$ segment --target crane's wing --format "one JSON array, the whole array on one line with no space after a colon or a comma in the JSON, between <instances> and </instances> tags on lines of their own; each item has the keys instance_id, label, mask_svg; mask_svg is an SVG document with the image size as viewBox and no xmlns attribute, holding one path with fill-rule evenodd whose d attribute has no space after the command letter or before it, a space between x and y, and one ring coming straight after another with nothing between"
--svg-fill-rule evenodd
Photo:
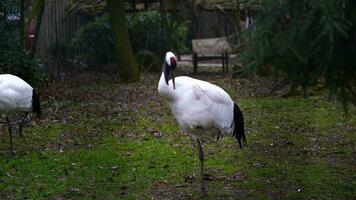
<instances>
[{"instance_id":1,"label":"crane's wing","mask_svg":"<svg viewBox=\"0 0 356 200\"><path fill-rule=\"evenodd\" d=\"M233 120L233 102L229 95L225 91L219 87L215 85L205 82L200 81L192 85L192 89L195 101L199 101L200 105L204 106L204 109L208 111L208 115L213 118L216 125L222 128L227 128L231 127Z\"/></svg>"},{"instance_id":2,"label":"crane's wing","mask_svg":"<svg viewBox=\"0 0 356 200\"><path fill-rule=\"evenodd\" d=\"M7 74L3 74L5 75L0 75L0 107L4 108L8 107L9 108L13 107L14 108L27 108L31 107L32 99L32 87L27 83L21 79L15 76Z\"/></svg>"},{"instance_id":3,"label":"crane's wing","mask_svg":"<svg viewBox=\"0 0 356 200\"><path fill-rule=\"evenodd\" d=\"M25 93L27 94L32 93L33 88L26 82L20 78L16 76L9 74L4 74L0 75L0 89L3 90L8 89L12 89L17 92L21 93Z\"/></svg>"}]
</instances>

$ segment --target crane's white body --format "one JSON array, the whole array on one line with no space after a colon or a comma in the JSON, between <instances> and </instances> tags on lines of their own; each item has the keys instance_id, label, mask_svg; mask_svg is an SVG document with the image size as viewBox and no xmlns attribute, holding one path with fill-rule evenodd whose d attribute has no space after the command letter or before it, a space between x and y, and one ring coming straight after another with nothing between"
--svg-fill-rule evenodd
<instances>
[{"instance_id":1,"label":"crane's white body","mask_svg":"<svg viewBox=\"0 0 356 200\"><path fill-rule=\"evenodd\" d=\"M31 110L32 104L33 88L26 82L20 78L16 76L9 74L2 74L0 77L0 113L5 114L9 114L20 111L28 112Z\"/></svg>"},{"instance_id":2,"label":"crane's white body","mask_svg":"<svg viewBox=\"0 0 356 200\"><path fill-rule=\"evenodd\" d=\"M185 76L175 77L175 89L173 89L173 83L170 79L167 86L163 72L158 85L158 91L161 97L163 97L168 103L182 130L190 134L194 137L199 137L205 134L214 136L220 134L228 134L232 135L233 128L234 112L233 114L234 103L229 95L224 90L217 86L210 83Z\"/></svg>"},{"instance_id":3,"label":"crane's white body","mask_svg":"<svg viewBox=\"0 0 356 200\"><path fill-rule=\"evenodd\" d=\"M205 194L204 173L204 158L202 146L199 138L204 135L216 136L222 134L227 134L236 138L241 148L243 143L246 144L243 115L238 105L234 103L229 95L222 89L214 84L184 76L174 78L172 72L176 67L177 64L175 55L171 52L167 52L162 68L162 73L158 85L158 91L161 97L167 101L181 128L185 132L191 135L196 141L198 146L199 152L201 179L201 191L204 196ZM170 75L172 76L172 80L168 80Z\"/></svg>"}]
</instances>

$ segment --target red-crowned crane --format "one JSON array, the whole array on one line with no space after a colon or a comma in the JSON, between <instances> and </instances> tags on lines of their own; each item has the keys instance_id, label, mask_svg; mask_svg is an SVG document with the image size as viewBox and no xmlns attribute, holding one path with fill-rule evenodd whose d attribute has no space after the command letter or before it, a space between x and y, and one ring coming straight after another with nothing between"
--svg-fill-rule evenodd
<instances>
[{"instance_id":1,"label":"red-crowned crane","mask_svg":"<svg viewBox=\"0 0 356 200\"><path fill-rule=\"evenodd\" d=\"M204 158L201 143L201 136L208 135L218 138L223 135L229 135L236 138L242 150L243 145L247 145L245 137L243 115L238 105L234 103L229 95L224 90L217 86L210 83L185 76L174 77L172 73L177 65L177 60L175 56L172 52L167 52L165 58L162 68L162 72L158 86L158 91L161 97L167 101L178 123L183 131L189 134L197 143L199 151L199 156L201 171L201 188L202 195L205 195L205 190L203 173L204 169ZM173 76L171 80L169 80L169 76Z\"/></svg>"},{"instance_id":2,"label":"red-crowned crane","mask_svg":"<svg viewBox=\"0 0 356 200\"><path fill-rule=\"evenodd\" d=\"M19 133L22 138L22 129L25 123L27 116L31 110L32 111L36 112L38 117L42 116L41 115L40 101L38 96L32 87L26 82L20 78L16 76L9 74L0 74L0 116L2 115L5 117L8 128L9 137L11 152L13 153L12 137L11 122L9 116L13 114L20 113L21 115L21 119L19 127Z\"/></svg>"}]
</instances>

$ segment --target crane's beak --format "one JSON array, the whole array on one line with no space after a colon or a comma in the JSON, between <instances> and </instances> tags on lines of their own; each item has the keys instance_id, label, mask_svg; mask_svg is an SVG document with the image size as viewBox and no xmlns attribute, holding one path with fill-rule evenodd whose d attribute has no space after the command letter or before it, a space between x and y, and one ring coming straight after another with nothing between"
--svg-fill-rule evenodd
<instances>
[{"instance_id":1,"label":"crane's beak","mask_svg":"<svg viewBox=\"0 0 356 200\"><path fill-rule=\"evenodd\" d=\"M172 77L173 88L175 91L175 78L173 74L173 70L170 71L171 78Z\"/></svg>"}]
</instances>

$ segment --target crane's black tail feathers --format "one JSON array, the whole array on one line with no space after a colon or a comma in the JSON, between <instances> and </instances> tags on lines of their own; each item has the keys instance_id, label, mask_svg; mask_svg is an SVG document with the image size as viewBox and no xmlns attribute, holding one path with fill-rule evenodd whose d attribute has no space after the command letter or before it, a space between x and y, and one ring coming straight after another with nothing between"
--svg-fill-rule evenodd
<instances>
[{"instance_id":1,"label":"crane's black tail feathers","mask_svg":"<svg viewBox=\"0 0 356 200\"><path fill-rule=\"evenodd\" d=\"M37 90L33 90L32 99L32 110L37 114L38 118L41 118L41 108L39 94L35 91Z\"/></svg>"},{"instance_id":2,"label":"crane's black tail feathers","mask_svg":"<svg viewBox=\"0 0 356 200\"><path fill-rule=\"evenodd\" d=\"M244 120L242 112L238 105L235 102L234 104L234 118L233 122L234 124L233 135L237 140L241 149L243 148L243 144L244 145L248 146L247 145L245 134L244 125Z\"/></svg>"}]
</instances>

